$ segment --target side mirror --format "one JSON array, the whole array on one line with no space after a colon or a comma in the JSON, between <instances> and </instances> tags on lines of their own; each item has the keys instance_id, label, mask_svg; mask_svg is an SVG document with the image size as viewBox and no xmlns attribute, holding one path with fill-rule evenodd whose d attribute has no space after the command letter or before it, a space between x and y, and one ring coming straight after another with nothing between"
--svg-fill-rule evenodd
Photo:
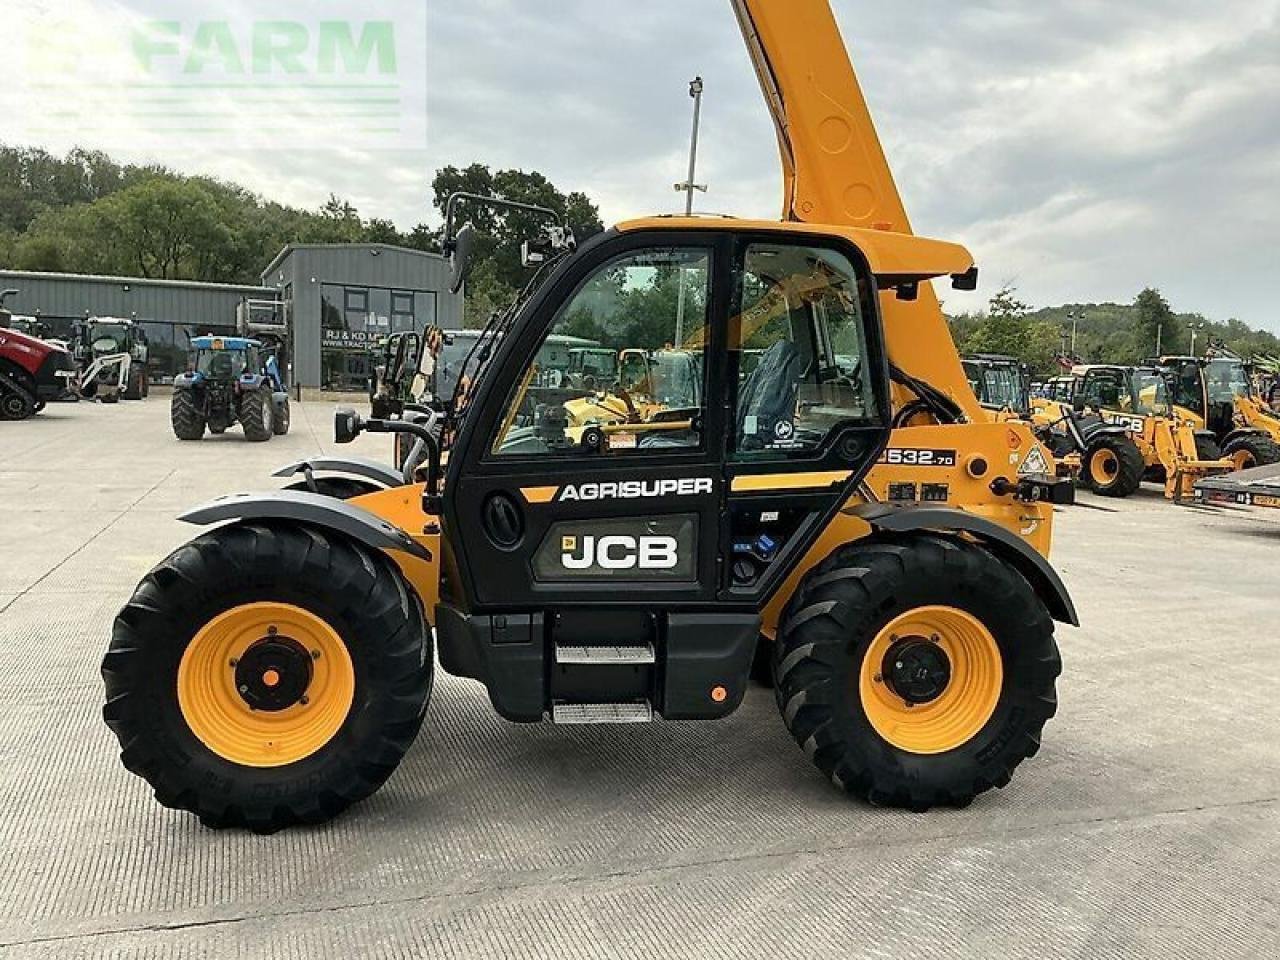
<instances>
[{"instance_id":1,"label":"side mirror","mask_svg":"<svg viewBox=\"0 0 1280 960\"><path fill-rule=\"evenodd\" d=\"M452 275L450 285L451 292L456 294L461 291L470 273L477 233L472 224L467 223L459 231L452 243L451 258Z\"/></svg>"},{"instance_id":2,"label":"side mirror","mask_svg":"<svg viewBox=\"0 0 1280 960\"><path fill-rule=\"evenodd\" d=\"M339 444L347 444L353 442L363 430L363 422L361 416L352 408L340 408L335 414L334 430L335 434L335 442Z\"/></svg>"}]
</instances>

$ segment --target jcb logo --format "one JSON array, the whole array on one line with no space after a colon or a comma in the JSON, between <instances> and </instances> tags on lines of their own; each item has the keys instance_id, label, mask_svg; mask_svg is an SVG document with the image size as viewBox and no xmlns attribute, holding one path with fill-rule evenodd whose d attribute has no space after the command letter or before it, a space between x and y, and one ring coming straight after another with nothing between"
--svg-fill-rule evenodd
<instances>
[{"instance_id":1,"label":"jcb logo","mask_svg":"<svg viewBox=\"0 0 1280 960\"><path fill-rule=\"evenodd\" d=\"M1120 426L1130 433L1137 434L1142 434L1144 431L1144 422L1142 418L1119 415L1110 415L1105 419L1108 423Z\"/></svg>"},{"instance_id":2,"label":"jcb logo","mask_svg":"<svg viewBox=\"0 0 1280 960\"><path fill-rule=\"evenodd\" d=\"M677 539L667 536L611 536L599 537L588 535L583 537L567 536L562 538L562 562L565 569L579 571L596 569L611 570L672 570L679 564Z\"/></svg>"}]
</instances>

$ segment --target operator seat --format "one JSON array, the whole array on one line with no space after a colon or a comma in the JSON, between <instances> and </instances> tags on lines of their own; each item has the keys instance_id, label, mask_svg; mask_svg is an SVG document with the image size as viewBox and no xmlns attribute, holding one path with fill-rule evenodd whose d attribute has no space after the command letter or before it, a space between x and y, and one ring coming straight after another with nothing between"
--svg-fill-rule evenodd
<instances>
[{"instance_id":1,"label":"operator seat","mask_svg":"<svg viewBox=\"0 0 1280 960\"><path fill-rule=\"evenodd\" d=\"M737 418L738 449L762 449L776 437L775 429L779 423L794 423L799 386L803 371L803 362L800 353L790 341L784 340L776 343L766 351L740 391Z\"/></svg>"},{"instance_id":2,"label":"operator seat","mask_svg":"<svg viewBox=\"0 0 1280 960\"><path fill-rule=\"evenodd\" d=\"M209 378L217 380L229 380L233 378L232 358L230 354L225 352L217 352L210 357L209 366Z\"/></svg>"}]
</instances>

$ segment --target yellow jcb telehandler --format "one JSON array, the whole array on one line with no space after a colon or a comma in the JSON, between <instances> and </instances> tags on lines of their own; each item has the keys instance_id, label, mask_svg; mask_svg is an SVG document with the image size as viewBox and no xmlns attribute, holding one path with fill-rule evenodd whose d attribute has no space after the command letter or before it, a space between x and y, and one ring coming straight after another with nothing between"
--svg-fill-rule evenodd
<instances>
[{"instance_id":1,"label":"yellow jcb telehandler","mask_svg":"<svg viewBox=\"0 0 1280 960\"><path fill-rule=\"evenodd\" d=\"M518 301L491 324L440 417L366 420L343 410L334 428L343 442L365 432L410 435L425 458L420 483L396 485L347 501L302 491L224 498L184 516L211 529L157 565L117 617L105 662L106 720L120 740L124 764L151 784L160 803L195 813L205 824L266 831L327 820L379 788L407 752L423 720L435 667L482 682L496 711L513 722L614 723L725 718L742 703L759 637L768 637L781 719L824 777L857 798L916 810L967 804L1037 752L1061 668L1053 623L1078 621L1066 589L1047 561L1055 502L1070 501L1071 485L1045 473L1046 453L1026 425L989 423L968 387L930 280L975 285L973 259L961 246L913 236L827 0L735 0L734 6L777 126L786 183L782 221L661 217L624 223L578 247L562 239ZM701 383L694 406L636 419L623 430L574 431L563 402L530 402L540 345L573 327L616 350L696 343ZM620 304L653 291L643 343ZM448 233L458 279L465 276L470 242L467 228ZM672 273L686 288L685 311L658 308Z\"/></svg>"}]
</instances>

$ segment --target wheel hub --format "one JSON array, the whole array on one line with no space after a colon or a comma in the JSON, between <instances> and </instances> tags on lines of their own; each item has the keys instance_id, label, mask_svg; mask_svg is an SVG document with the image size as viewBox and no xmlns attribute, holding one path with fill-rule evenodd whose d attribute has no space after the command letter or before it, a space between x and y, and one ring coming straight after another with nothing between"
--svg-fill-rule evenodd
<instances>
[{"instance_id":1,"label":"wheel hub","mask_svg":"<svg viewBox=\"0 0 1280 960\"><path fill-rule=\"evenodd\" d=\"M934 702L946 691L952 676L951 662L945 651L931 639L923 637L908 637L897 642L889 650L884 660L882 674L891 690L908 704L918 706Z\"/></svg>"},{"instance_id":2,"label":"wheel hub","mask_svg":"<svg viewBox=\"0 0 1280 960\"><path fill-rule=\"evenodd\" d=\"M311 653L301 644L290 638L272 634L254 643L235 664L235 683L240 696L252 710L275 713L286 710L306 700L306 692L312 682L313 660Z\"/></svg>"}]
</instances>

